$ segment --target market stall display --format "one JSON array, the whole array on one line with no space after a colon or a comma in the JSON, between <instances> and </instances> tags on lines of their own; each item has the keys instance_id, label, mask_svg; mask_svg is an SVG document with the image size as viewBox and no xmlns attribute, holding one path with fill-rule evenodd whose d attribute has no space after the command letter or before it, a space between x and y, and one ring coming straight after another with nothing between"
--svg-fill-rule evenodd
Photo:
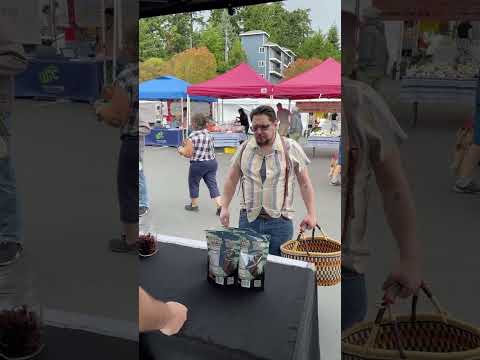
<instances>
[{"instance_id":1,"label":"market stall display","mask_svg":"<svg viewBox=\"0 0 480 360\"><path fill-rule=\"evenodd\" d=\"M154 128L145 138L145 146L164 146L177 147L181 145L183 141L183 130L174 128L175 129L163 128Z\"/></svg>"},{"instance_id":2,"label":"market stall display","mask_svg":"<svg viewBox=\"0 0 480 360\"><path fill-rule=\"evenodd\" d=\"M413 104L413 126L417 125L419 108L420 103L453 103L474 104L480 65L480 49L478 45L479 39L476 31L469 32L473 23L480 19L477 3L472 1L457 3L427 1L415 2L408 0L401 2L388 2L384 0L374 0L374 6L381 10L383 20L401 20L403 29L399 34L403 44L401 51L402 58L399 60L402 77L400 99L404 102Z\"/></svg>"},{"instance_id":3,"label":"market stall display","mask_svg":"<svg viewBox=\"0 0 480 360\"><path fill-rule=\"evenodd\" d=\"M231 288L219 288L211 286L207 281L205 274L207 267L207 245L203 242L192 241L183 245L160 243L158 255L143 262L140 267L140 285L153 296L165 299L180 299L189 309L189 319L180 334L175 337L166 337L157 332L148 333L141 336L140 347L145 359L197 359L279 360L294 359L303 360L320 359L318 325L317 292L314 269L307 263L270 256L265 277L265 287L263 292L251 292L239 287ZM162 274L162 281L158 280L158 274Z\"/></svg>"},{"instance_id":4,"label":"market stall display","mask_svg":"<svg viewBox=\"0 0 480 360\"><path fill-rule=\"evenodd\" d=\"M102 63L94 60L71 60L63 58L56 59L30 59L28 67L26 71L18 75L15 79L15 93L16 97L29 97L45 99L66 99L74 101L82 101L92 103L99 98L103 82L103 70Z\"/></svg>"}]
</instances>

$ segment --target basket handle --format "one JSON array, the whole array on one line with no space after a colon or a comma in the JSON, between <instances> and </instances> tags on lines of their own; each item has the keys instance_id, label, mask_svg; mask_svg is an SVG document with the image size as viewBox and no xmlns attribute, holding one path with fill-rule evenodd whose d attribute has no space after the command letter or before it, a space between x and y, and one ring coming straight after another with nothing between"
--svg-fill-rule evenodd
<instances>
[{"instance_id":1,"label":"basket handle","mask_svg":"<svg viewBox=\"0 0 480 360\"><path fill-rule=\"evenodd\" d=\"M395 316L392 313L391 306L396 298L397 298L402 288L400 284L396 284L386 291L391 291L392 299L387 299L385 295L382 303L377 313L371 333L364 347L364 354L368 353L375 343L379 330L384 318L385 312L389 313L390 322L393 328L393 333L401 359L407 359L403 345L400 336L400 332L398 327L398 323ZM446 312L442 308L437 300L427 285L422 281L420 288L436 309L444 323L448 323ZM412 296L411 317L411 321L415 323L417 316L418 292Z\"/></svg>"},{"instance_id":2,"label":"basket handle","mask_svg":"<svg viewBox=\"0 0 480 360\"><path fill-rule=\"evenodd\" d=\"M316 226L312 229L312 233L311 240L312 242L315 238L315 228L318 228L322 234L322 235L325 239L329 239L322 228L321 229L320 225L316 224ZM302 240L305 244L307 241L307 239L303 236L304 232L305 231L301 230L297 238L297 242L300 243ZM304 248L307 255L310 260L312 260L312 258L309 251L308 250L308 246L305 246Z\"/></svg>"}]
</instances>

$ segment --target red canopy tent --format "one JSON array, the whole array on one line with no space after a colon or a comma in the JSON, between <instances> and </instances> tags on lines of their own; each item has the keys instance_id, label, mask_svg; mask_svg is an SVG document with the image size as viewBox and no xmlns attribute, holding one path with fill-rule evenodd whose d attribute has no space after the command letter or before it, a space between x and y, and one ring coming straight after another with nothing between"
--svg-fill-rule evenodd
<instances>
[{"instance_id":1,"label":"red canopy tent","mask_svg":"<svg viewBox=\"0 0 480 360\"><path fill-rule=\"evenodd\" d=\"M382 11L382 18L386 20L417 20L421 19L440 20L480 20L480 4L478 0L405 0L401 1L381 0L373 0L373 5Z\"/></svg>"},{"instance_id":2,"label":"red canopy tent","mask_svg":"<svg viewBox=\"0 0 480 360\"><path fill-rule=\"evenodd\" d=\"M317 66L299 75L284 81L274 86L274 98L299 99L326 98L341 98L341 64L333 59L329 58Z\"/></svg>"},{"instance_id":3,"label":"red canopy tent","mask_svg":"<svg viewBox=\"0 0 480 360\"><path fill-rule=\"evenodd\" d=\"M223 99L246 98L269 98L272 94L272 84L258 75L253 68L247 64L243 63L229 71L213 79L197 84L189 86L187 90L188 95L193 96L193 95L210 96Z\"/></svg>"}]
</instances>

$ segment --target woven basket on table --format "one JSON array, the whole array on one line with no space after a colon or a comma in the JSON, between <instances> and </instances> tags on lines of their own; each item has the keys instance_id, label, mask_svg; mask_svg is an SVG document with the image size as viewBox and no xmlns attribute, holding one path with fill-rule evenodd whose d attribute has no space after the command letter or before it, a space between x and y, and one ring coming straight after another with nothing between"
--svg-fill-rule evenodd
<instances>
[{"instance_id":1,"label":"woven basket on table","mask_svg":"<svg viewBox=\"0 0 480 360\"><path fill-rule=\"evenodd\" d=\"M317 228L322 232L322 236L315 237L315 229L313 229L311 238L307 239L303 238L303 233L300 233L296 240L290 240L281 245L281 253L283 257L309 262L314 264L316 268L317 286L329 286L337 284L341 281L341 247L340 243L326 236L321 227L317 225Z\"/></svg>"},{"instance_id":2,"label":"woven basket on table","mask_svg":"<svg viewBox=\"0 0 480 360\"><path fill-rule=\"evenodd\" d=\"M346 331L342 336L342 360L396 360L400 359L417 360L480 360L480 329L449 317L426 286L422 284L422 289L437 310L437 314L416 314L416 306L418 297L414 296L412 304L412 315L394 317L388 303L384 302L381 307L375 321L361 323ZM386 311L390 315L388 320L383 319Z\"/></svg>"}]
</instances>

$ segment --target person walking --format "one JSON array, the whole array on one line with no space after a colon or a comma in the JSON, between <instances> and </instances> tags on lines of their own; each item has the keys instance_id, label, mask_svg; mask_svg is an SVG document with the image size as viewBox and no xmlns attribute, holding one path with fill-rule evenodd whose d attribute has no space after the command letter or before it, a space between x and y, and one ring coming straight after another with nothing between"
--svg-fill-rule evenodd
<instances>
[{"instance_id":1,"label":"person walking","mask_svg":"<svg viewBox=\"0 0 480 360\"><path fill-rule=\"evenodd\" d=\"M138 172L139 150L139 117L138 94L138 82L139 70L136 56L138 45L138 29L134 28L127 32L126 43L124 50L125 54L129 59L129 63L118 76L114 84L111 103L96 109L97 117L110 126L120 128L121 142L117 174L117 187L120 212L120 218L122 225L121 237L110 240L110 249L114 252L133 252L137 250L139 210Z\"/></svg>"},{"instance_id":2,"label":"person walking","mask_svg":"<svg viewBox=\"0 0 480 360\"><path fill-rule=\"evenodd\" d=\"M292 139L298 142L301 137L302 137L303 131L303 126L301 118L301 114L296 106L292 107L291 119L290 134L289 134Z\"/></svg>"},{"instance_id":3,"label":"person walking","mask_svg":"<svg viewBox=\"0 0 480 360\"><path fill-rule=\"evenodd\" d=\"M288 135L290 126L290 117L291 115L289 110L288 109L284 109L281 103L277 103L277 114L276 116L279 122L279 131L280 135L285 137Z\"/></svg>"},{"instance_id":4,"label":"person walking","mask_svg":"<svg viewBox=\"0 0 480 360\"><path fill-rule=\"evenodd\" d=\"M151 131L150 124L141 117L140 116L139 131L139 188L139 216L141 217L147 214L150 206L149 203L148 193L144 170L144 164L145 142L146 137Z\"/></svg>"},{"instance_id":5,"label":"person walking","mask_svg":"<svg viewBox=\"0 0 480 360\"><path fill-rule=\"evenodd\" d=\"M191 203L185 206L185 210L190 211L199 211L199 191L200 181L203 179L208 188L210 193L210 197L214 200L217 207L217 215L220 215L221 207L221 198L217 183L216 177L218 166L215 154L213 139L206 128L208 121L206 117L202 114L195 114L192 118L193 131L188 138L184 146L179 147L178 152L182 155L190 158L190 167L188 179Z\"/></svg>"},{"instance_id":6,"label":"person walking","mask_svg":"<svg viewBox=\"0 0 480 360\"><path fill-rule=\"evenodd\" d=\"M274 109L269 106L262 105L253 110L251 114L252 130L255 136L246 141L233 157L231 166L225 182L220 219L222 224L228 228L230 221L229 207L235 192L236 187L240 180L241 186L241 205L239 227L253 230L271 236L269 254L280 255L280 246L285 242L292 239L294 229L292 219L294 211L293 207L294 191L294 178L296 177L300 186L300 191L306 207L307 213L300 225L300 230L312 229L316 224L315 194L307 166L310 162L302 148L296 141L282 137L278 131L278 124Z\"/></svg>"},{"instance_id":7,"label":"person walking","mask_svg":"<svg viewBox=\"0 0 480 360\"><path fill-rule=\"evenodd\" d=\"M27 61L23 47L19 44L15 44L8 40L4 33L0 33L0 266L10 265L19 258L23 250L23 244L21 231L19 205L17 192L16 179L13 160L14 162L12 139L12 113L14 101L14 76L27 68Z\"/></svg>"},{"instance_id":8,"label":"person walking","mask_svg":"<svg viewBox=\"0 0 480 360\"><path fill-rule=\"evenodd\" d=\"M238 111L240 116L239 119L240 124L244 127L245 131L245 134L248 135L248 133L250 125L248 119L248 117L244 110L241 108L240 107Z\"/></svg>"}]
</instances>

